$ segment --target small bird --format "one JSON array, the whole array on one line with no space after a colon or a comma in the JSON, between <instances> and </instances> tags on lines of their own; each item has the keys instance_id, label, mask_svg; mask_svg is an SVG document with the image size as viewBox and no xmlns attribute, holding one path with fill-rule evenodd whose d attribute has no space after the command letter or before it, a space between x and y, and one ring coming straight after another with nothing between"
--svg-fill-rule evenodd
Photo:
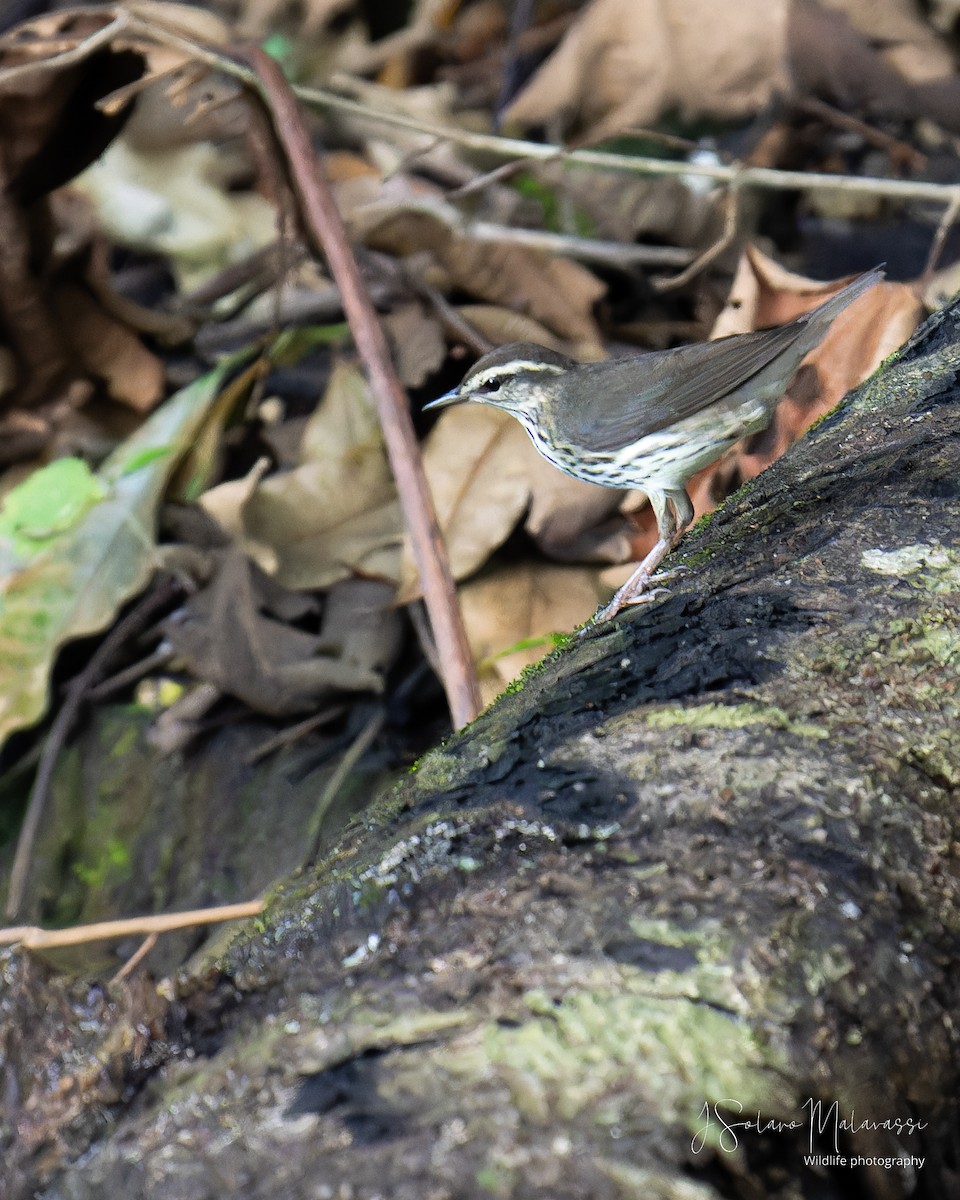
<instances>
[{"instance_id":1,"label":"small bird","mask_svg":"<svg viewBox=\"0 0 960 1200\"><path fill-rule=\"evenodd\" d=\"M885 276L882 266L863 274L817 308L787 325L639 356L584 364L534 343L512 343L486 354L469 370L458 387L424 407L431 409L462 403L479 403L502 409L520 421L538 451L555 466L575 478L618 489L640 489L648 495L657 520L658 542L595 620L607 620L628 604L638 602L660 563L693 520L694 510L685 486L691 477L738 441L765 428L801 360L819 343L838 314Z\"/></svg>"}]
</instances>

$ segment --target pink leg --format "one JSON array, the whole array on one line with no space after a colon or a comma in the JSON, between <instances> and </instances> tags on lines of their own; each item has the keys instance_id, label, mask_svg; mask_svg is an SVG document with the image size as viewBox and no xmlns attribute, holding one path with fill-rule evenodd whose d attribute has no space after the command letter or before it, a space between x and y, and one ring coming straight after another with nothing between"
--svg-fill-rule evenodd
<instances>
[{"instance_id":1,"label":"pink leg","mask_svg":"<svg viewBox=\"0 0 960 1200\"><path fill-rule=\"evenodd\" d=\"M642 594L657 568L672 547L677 538L666 540L661 538L655 544L624 584L620 587L611 600L593 619L597 622L609 620L624 607L642 600Z\"/></svg>"}]
</instances>

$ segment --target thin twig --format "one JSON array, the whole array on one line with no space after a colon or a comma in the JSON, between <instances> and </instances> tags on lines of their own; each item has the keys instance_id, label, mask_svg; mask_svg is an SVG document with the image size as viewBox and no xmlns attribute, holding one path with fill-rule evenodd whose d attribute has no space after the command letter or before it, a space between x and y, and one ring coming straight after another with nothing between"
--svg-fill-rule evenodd
<instances>
[{"instance_id":1,"label":"thin twig","mask_svg":"<svg viewBox=\"0 0 960 1200\"><path fill-rule=\"evenodd\" d=\"M447 190L445 194L448 201L455 202L465 199L475 194L485 191L494 184L507 182L531 166L541 164L541 160L521 158L502 163L456 187Z\"/></svg>"},{"instance_id":2,"label":"thin twig","mask_svg":"<svg viewBox=\"0 0 960 1200\"><path fill-rule=\"evenodd\" d=\"M841 191L906 200L930 200L947 205L955 195L960 195L960 185L917 180L902 180L735 166L708 162L697 163L627 155L586 149L568 150L556 145L490 135L415 118L404 113L385 110L325 89L293 86L294 95L306 105L335 110L365 120L510 159L559 160L565 163L633 174L660 176L692 175L764 190ZM259 87L255 73L247 64L143 19L129 17L127 30L157 43L173 47L250 87ZM353 86L353 79L334 79L334 85ZM8 74L0 70L0 86Z\"/></svg>"},{"instance_id":3,"label":"thin twig","mask_svg":"<svg viewBox=\"0 0 960 1200\"><path fill-rule=\"evenodd\" d=\"M424 280L417 279L412 272L405 273L405 279L413 291L432 306L448 334L470 348L479 358L493 349L494 345L474 326L435 288Z\"/></svg>"},{"instance_id":4,"label":"thin twig","mask_svg":"<svg viewBox=\"0 0 960 1200\"><path fill-rule=\"evenodd\" d=\"M151 933L143 941L136 951L110 979L109 985L118 984L128 977L144 959L156 945L159 939L159 934Z\"/></svg>"},{"instance_id":5,"label":"thin twig","mask_svg":"<svg viewBox=\"0 0 960 1200\"><path fill-rule=\"evenodd\" d=\"M84 60L101 47L110 44L125 30L129 28L131 23L129 14L121 10L108 24L91 34L69 49L43 58L36 57L29 62L6 68L1 72L3 83L21 80L34 74L45 74L53 68L62 68ZM38 43L32 42L30 47L35 50Z\"/></svg>"},{"instance_id":6,"label":"thin twig","mask_svg":"<svg viewBox=\"0 0 960 1200\"><path fill-rule=\"evenodd\" d=\"M277 238L269 244L254 251L246 257L224 268L194 290L179 297L177 304L179 308L193 312L207 309L223 298L251 284L261 291L275 282L294 249L285 246L284 239ZM302 257L306 253L304 248L298 248Z\"/></svg>"},{"instance_id":7,"label":"thin twig","mask_svg":"<svg viewBox=\"0 0 960 1200\"><path fill-rule=\"evenodd\" d=\"M246 766L252 766L268 755L293 743L318 728L335 720L346 711L346 705L334 705L282 730L261 742L245 754L243 761Z\"/></svg>"},{"instance_id":8,"label":"thin twig","mask_svg":"<svg viewBox=\"0 0 960 1200\"><path fill-rule=\"evenodd\" d=\"M655 176L699 176L717 181L768 190L835 191L884 196L894 199L923 199L946 203L960 190L960 185L918 180L904 180L736 166L717 163L693 162L627 155L588 149L566 149L557 145L496 136L417 120L400 113L388 112L325 90L301 87L296 93L304 103L332 109L433 138L441 138L469 149L499 155L507 159L528 158L539 162L552 161L626 173Z\"/></svg>"},{"instance_id":9,"label":"thin twig","mask_svg":"<svg viewBox=\"0 0 960 1200\"><path fill-rule=\"evenodd\" d=\"M275 133L283 150L309 237L323 252L341 292L344 308L358 352L364 363L378 407L387 452L408 526L414 555L444 666L443 680L455 727L462 727L480 711L480 695L452 579L424 472L406 395L393 366L388 344L352 253L343 223L315 154L300 107L277 63L255 47L249 51L248 60L256 66L257 90L273 122Z\"/></svg>"},{"instance_id":10,"label":"thin twig","mask_svg":"<svg viewBox=\"0 0 960 1200\"><path fill-rule=\"evenodd\" d=\"M656 291L662 293L683 287L715 261L733 242L736 236L739 220L740 207L738 187L729 188L724 197L725 212L724 217L724 228L718 239L683 270L670 278L656 281L654 287Z\"/></svg>"},{"instance_id":11,"label":"thin twig","mask_svg":"<svg viewBox=\"0 0 960 1200\"><path fill-rule=\"evenodd\" d=\"M960 215L960 194L956 194L943 213L934 237L921 278L926 284L934 272L941 256L948 233Z\"/></svg>"},{"instance_id":12,"label":"thin twig","mask_svg":"<svg viewBox=\"0 0 960 1200\"><path fill-rule=\"evenodd\" d=\"M18 945L31 950L83 945L92 942L132 936L146 936L209 924L214 924L256 916L264 910L263 900L251 901L183 912L114 920L56 930L48 930L35 926L14 926L0 929L0 945Z\"/></svg>"},{"instance_id":13,"label":"thin twig","mask_svg":"<svg viewBox=\"0 0 960 1200\"><path fill-rule=\"evenodd\" d=\"M839 128L854 132L869 144L886 152L890 157L903 163L908 161L914 169L924 170L928 157L909 144L882 131L854 116L836 108L815 97L795 98L792 102L793 107L800 111L816 117Z\"/></svg>"},{"instance_id":14,"label":"thin twig","mask_svg":"<svg viewBox=\"0 0 960 1200\"><path fill-rule=\"evenodd\" d=\"M99 679L116 651L151 619L156 611L171 601L181 590L181 586L174 578L168 578L138 603L110 632L91 657L85 668L70 683L63 703L47 735L15 853L5 911L8 917L15 917L20 910L26 888L34 845L46 806L57 760L90 689Z\"/></svg>"},{"instance_id":15,"label":"thin twig","mask_svg":"<svg viewBox=\"0 0 960 1200\"><path fill-rule=\"evenodd\" d=\"M151 653L123 670L114 674L89 689L86 698L89 703L97 703L141 680L149 674L166 666L175 658L175 652L169 643L163 643Z\"/></svg>"},{"instance_id":16,"label":"thin twig","mask_svg":"<svg viewBox=\"0 0 960 1200\"><path fill-rule=\"evenodd\" d=\"M678 247L642 245L609 241L539 230L506 226L490 222L475 222L457 228L458 232L477 241L509 242L550 253L563 254L583 261L599 263L610 266L686 267L696 256L694 251Z\"/></svg>"}]
</instances>

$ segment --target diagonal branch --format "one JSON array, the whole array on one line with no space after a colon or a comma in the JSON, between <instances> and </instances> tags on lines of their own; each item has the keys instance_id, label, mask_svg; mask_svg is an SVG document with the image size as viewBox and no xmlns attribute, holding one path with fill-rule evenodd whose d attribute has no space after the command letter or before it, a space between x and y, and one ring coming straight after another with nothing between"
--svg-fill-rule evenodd
<instances>
[{"instance_id":1,"label":"diagonal branch","mask_svg":"<svg viewBox=\"0 0 960 1200\"><path fill-rule=\"evenodd\" d=\"M341 218L314 151L300 107L278 65L259 49L250 49L244 56L254 69L261 96L286 161L307 236L324 255L338 287L357 350L363 360L377 404L389 461L394 475L443 669L443 681L455 727L462 727L480 712L479 690L446 554L423 469L405 392L395 372L387 342L375 310L364 285Z\"/></svg>"}]
</instances>

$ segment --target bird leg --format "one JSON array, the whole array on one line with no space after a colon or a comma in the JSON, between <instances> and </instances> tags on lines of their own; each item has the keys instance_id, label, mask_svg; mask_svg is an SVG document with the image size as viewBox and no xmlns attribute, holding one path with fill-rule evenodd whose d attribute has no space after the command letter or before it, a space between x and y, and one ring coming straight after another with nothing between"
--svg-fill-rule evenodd
<instances>
[{"instance_id":1,"label":"bird leg","mask_svg":"<svg viewBox=\"0 0 960 1200\"><path fill-rule=\"evenodd\" d=\"M644 592L657 567L671 549L675 539L667 540L660 538L637 567L628 579L617 591L611 600L593 619L597 622L606 621L613 617L625 606L653 599L657 592L665 589L658 589L654 592Z\"/></svg>"},{"instance_id":2,"label":"bird leg","mask_svg":"<svg viewBox=\"0 0 960 1200\"><path fill-rule=\"evenodd\" d=\"M656 515L659 535L657 541L628 579L617 591L609 603L595 615L594 624L608 620L626 606L649 601L668 589L658 587L652 591L646 591L647 586L654 578L658 566L677 543L693 519L693 508L685 490L650 495L650 500Z\"/></svg>"}]
</instances>

